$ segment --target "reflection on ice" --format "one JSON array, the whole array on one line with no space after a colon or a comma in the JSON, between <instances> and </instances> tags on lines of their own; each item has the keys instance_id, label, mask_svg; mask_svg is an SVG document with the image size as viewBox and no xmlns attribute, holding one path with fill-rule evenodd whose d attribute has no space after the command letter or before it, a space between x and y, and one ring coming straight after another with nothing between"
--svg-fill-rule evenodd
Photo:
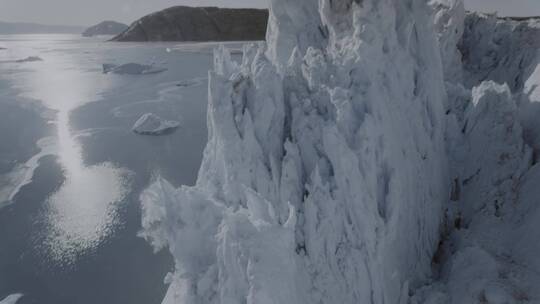
<instances>
[{"instance_id":1,"label":"reflection on ice","mask_svg":"<svg viewBox=\"0 0 540 304\"><path fill-rule=\"evenodd\" d=\"M23 187L29 184L32 180L35 169L38 167L40 159L45 156L54 154L54 150L55 146L53 138L43 138L38 141L37 145L40 150L40 152L28 160L25 164L16 166L11 172L5 175L0 175L0 208L4 207L12 203L15 197Z\"/></svg>"},{"instance_id":2,"label":"reflection on ice","mask_svg":"<svg viewBox=\"0 0 540 304\"><path fill-rule=\"evenodd\" d=\"M47 207L46 220L48 224L47 235L45 239L45 247L53 260L64 263L72 263L77 256L95 248L120 224L117 219L119 203L123 200L128 188L129 174L124 170L115 168L110 164L101 164L93 167L66 167L66 180L59 190L49 198Z\"/></svg>"},{"instance_id":3,"label":"reflection on ice","mask_svg":"<svg viewBox=\"0 0 540 304\"><path fill-rule=\"evenodd\" d=\"M107 163L86 167L83 162L81 147L72 133L69 123L69 112L61 108L58 114L57 123L59 160L64 170L65 182L48 200L46 218L48 230L45 239L45 247L53 260L63 263L72 263L79 255L97 247L105 238L111 234L116 226L120 224L117 219L119 204L127 193L129 184L129 172L123 169L116 168L111 164Z\"/></svg>"},{"instance_id":4,"label":"reflection on ice","mask_svg":"<svg viewBox=\"0 0 540 304\"><path fill-rule=\"evenodd\" d=\"M67 56L57 56L53 53L49 53L47 60L36 66L33 73L24 74L21 78L22 91L28 94L30 98L42 101L45 106L57 113L55 121L57 138L56 154L64 172L65 180L59 189L49 197L45 210L44 219L47 228L39 239L45 241L41 246L53 261L61 263L73 263L78 256L94 249L111 234L119 223L118 217L119 205L129 191L129 171L117 168L113 164L105 163L89 166L84 165L82 148L70 126L70 114L72 110L97 99L98 94L106 88L107 82L97 81L95 77L85 72L78 62Z\"/></svg>"}]
</instances>

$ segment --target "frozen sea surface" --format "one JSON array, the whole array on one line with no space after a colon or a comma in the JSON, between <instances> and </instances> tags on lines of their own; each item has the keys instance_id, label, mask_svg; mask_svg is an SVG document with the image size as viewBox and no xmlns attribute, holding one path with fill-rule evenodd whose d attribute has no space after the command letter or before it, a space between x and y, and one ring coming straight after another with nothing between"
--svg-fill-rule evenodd
<instances>
[{"instance_id":1,"label":"frozen sea surface","mask_svg":"<svg viewBox=\"0 0 540 304\"><path fill-rule=\"evenodd\" d=\"M156 175L163 176L177 185L194 185L207 138L206 119L207 94L205 86L178 86L179 81L206 82L207 73L212 63L211 50L216 45L209 44L199 45L112 43L66 35L22 35L18 36L0 36L0 42L6 49L0 55L0 299L15 294L25 294L17 303L71 304L76 303L159 303L165 294L164 276L174 268L168 253L154 255L151 247L137 235L140 229L139 194ZM172 134L162 137L141 137L131 132L132 123L149 111L165 119L182 119L183 128ZM135 62L168 69L164 73L149 75L119 75L102 73L102 62L118 63ZM15 60L38 56L44 60L22 63Z\"/></svg>"}]
</instances>

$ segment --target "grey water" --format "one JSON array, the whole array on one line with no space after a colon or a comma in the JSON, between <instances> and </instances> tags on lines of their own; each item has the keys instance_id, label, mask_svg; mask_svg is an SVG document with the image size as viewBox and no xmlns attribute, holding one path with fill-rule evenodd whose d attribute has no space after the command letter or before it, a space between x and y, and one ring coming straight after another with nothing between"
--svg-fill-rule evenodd
<instances>
[{"instance_id":1,"label":"grey water","mask_svg":"<svg viewBox=\"0 0 540 304\"><path fill-rule=\"evenodd\" d=\"M116 43L67 35L13 35L0 38L0 77L0 300L9 295L19 293L24 295L18 303L63 304L160 303L166 291L163 279L175 267L168 252L157 253L139 236L141 218L139 195L158 174L177 185L194 185L206 140L207 73L212 64L212 44L195 45ZM152 112L166 119L181 121L181 126L175 133L157 137L136 135L130 130L133 124L143 113ZM122 64L130 62L154 65L167 68L166 72L150 75L125 75L103 74L101 64L106 63ZM15 62L30 56L39 56L43 61Z\"/></svg>"}]
</instances>

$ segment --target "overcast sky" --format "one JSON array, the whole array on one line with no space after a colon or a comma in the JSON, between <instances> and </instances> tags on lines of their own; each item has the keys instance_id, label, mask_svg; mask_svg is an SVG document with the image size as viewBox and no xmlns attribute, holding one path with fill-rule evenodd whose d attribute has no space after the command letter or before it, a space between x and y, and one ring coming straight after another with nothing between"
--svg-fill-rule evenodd
<instances>
[{"instance_id":1,"label":"overcast sky","mask_svg":"<svg viewBox=\"0 0 540 304\"><path fill-rule=\"evenodd\" d=\"M472 10L488 12L497 12L501 15L508 16L540 16L540 0L465 0L468 9Z\"/></svg>"},{"instance_id":2,"label":"overcast sky","mask_svg":"<svg viewBox=\"0 0 540 304\"><path fill-rule=\"evenodd\" d=\"M82 25L87 26L106 20L114 20L129 23L151 12L175 5L207 5L235 7L265 7L266 0L0 0L0 21L20 21L50 24ZM502 15L524 16L529 15L540 15L540 0L466 0L469 9L491 12L497 11Z\"/></svg>"}]
</instances>

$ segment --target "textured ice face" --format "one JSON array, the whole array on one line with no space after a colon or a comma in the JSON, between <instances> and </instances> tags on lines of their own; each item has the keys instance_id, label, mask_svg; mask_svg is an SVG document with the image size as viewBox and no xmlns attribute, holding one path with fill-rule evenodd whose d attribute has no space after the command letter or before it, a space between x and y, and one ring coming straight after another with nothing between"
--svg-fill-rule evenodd
<instances>
[{"instance_id":1,"label":"textured ice face","mask_svg":"<svg viewBox=\"0 0 540 304\"><path fill-rule=\"evenodd\" d=\"M435 25L445 24L438 28L442 54L445 71L445 78L448 97L447 112L447 141L453 185L451 202L446 205L445 222L437 257L437 262L434 274L437 279L414 292L411 303L536 303L540 297L537 287L540 283L538 272L538 245L533 240L539 236L530 224L539 220L538 193L531 185L537 183L538 169L533 155L538 155L537 136L538 130L534 88L540 84L535 72L539 63L538 38L539 21L534 19L518 21L477 14L467 14L464 21L456 22L456 15L445 17L440 11L435 13ZM448 43L453 37L452 28L463 33L457 42ZM451 2L441 6L442 12L451 12L453 6Z\"/></svg>"},{"instance_id":2,"label":"textured ice face","mask_svg":"<svg viewBox=\"0 0 540 304\"><path fill-rule=\"evenodd\" d=\"M527 300L531 290L514 286L516 280L540 282L534 271L524 272L509 262L514 257L525 263L537 265L526 252L507 249L508 244L530 244L531 237L515 237L532 226L538 213L531 198L536 193L528 180L537 175L530 167L531 151L523 140L522 124L534 131L523 115L522 88L529 88L533 99L536 87L533 50L507 46L516 30L520 44L530 38L536 25L493 20L485 16L465 16L462 0L362 0L272 0L267 44L247 46L241 63L233 62L226 48L215 50L215 70L210 73L208 122L209 139L196 187L174 188L160 179L143 194L145 236L158 248L167 246L176 260L176 271L166 278L171 287L163 303L408 303L498 303ZM504 80L513 75L518 81L508 85L483 80ZM493 58L505 58L504 64L495 64ZM506 274L525 274L521 280Z\"/></svg>"},{"instance_id":3,"label":"textured ice face","mask_svg":"<svg viewBox=\"0 0 540 304\"><path fill-rule=\"evenodd\" d=\"M408 297L409 289L429 276L431 258L437 244L442 205L449 195L444 138L444 101L443 71L436 35L431 24L431 12L424 1L385 0L381 1L277 1L272 1L267 45L247 47L242 64L234 64L225 49L217 50L215 71L210 73L209 112L209 141L196 187L175 190L162 181L149 188L144 196L146 236L159 246L168 245L176 260L177 270L170 278L171 287L165 303L360 303L396 303Z\"/></svg>"}]
</instances>

